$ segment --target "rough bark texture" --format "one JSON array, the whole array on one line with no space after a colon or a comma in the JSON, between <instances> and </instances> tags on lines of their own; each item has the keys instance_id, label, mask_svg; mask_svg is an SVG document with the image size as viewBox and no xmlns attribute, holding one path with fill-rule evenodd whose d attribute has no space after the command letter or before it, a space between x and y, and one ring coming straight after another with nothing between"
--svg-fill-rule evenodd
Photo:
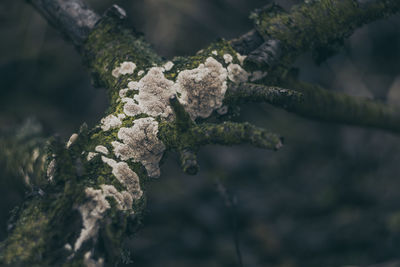
<instances>
[{"instance_id":1,"label":"rough bark texture","mask_svg":"<svg viewBox=\"0 0 400 267\"><path fill-rule=\"evenodd\" d=\"M71 0L67 1L63 0L28 0L48 21L74 43L75 45L80 46L85 40L100 18L97 14L90 9L80 0Z\"/></svg>"},{"instance_id":2,"label":"rough bark texture","mask_svg":"<svg viewBox=\"0 0 400 267\"><path fill-rule=\"evenodd\" d=\"M263 64L255 65L240 54L253 49L249 36L258 36L255 32L231 42L220 40L190 57L179 57L165 63L141 37L121 25L122 12L116 7L101 19L79 1L32 1L33 4L58 28L77 44L96 83L107 88L110 96L110 106L105 116L93 130L84 126L65 144L54 138L46 141L39 135L2 138L2 156L8 160L10 169L20 174L29 186L40 187L39 193L31 197L21 206L9 236L0 246L0 263L13 266L112 266L120 254L124 238L140 228L146 201L146 189L153 178L159 176L159 165L166 151L171 150L180 153L183 171L194 174L198 168L195 156L200 147L209 144L230 145L248 143L258 147L276 150L282 146L281 138L275 134L248 124L227 122L215 124L210 121L229 113L239 100L270 102L299 114L325 120L377 127L397 131L399 118L397 112L380 104L328 92L322 89L297 83L293 90L284 90L245 83L270 83L280 78L294 57L308 49L328 45L349 35L357 27L399 10L399 1L378 1L368 2L321 0L295 8L290 14L284 14L275 8L273 12L260 11L256 16L256 28L265 41L260 47L253 50L253 57L272 57L279 62L279 71L270 72L271 61L263 60Z\"/></svg>"}]
</instances>

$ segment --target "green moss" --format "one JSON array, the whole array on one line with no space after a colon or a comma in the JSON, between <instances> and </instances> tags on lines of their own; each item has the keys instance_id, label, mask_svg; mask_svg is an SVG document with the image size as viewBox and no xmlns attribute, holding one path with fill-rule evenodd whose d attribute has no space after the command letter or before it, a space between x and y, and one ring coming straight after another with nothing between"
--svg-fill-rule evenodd
<instances>
[{"instance_id":1,"label":"green moss","mask_svg":"<svg viewBox=\"0 0 400 267\"><path fill-rule=\"evenodd\" d=\"M270 6L264 10L260 10L252 15L257 31L263 36L265 40L279 40L281 43L281 57L278 65L273 67L270 71L270 75L284 76L288 68L301 53L311 50L316 53L315 56L320 61L332 54L342 44L344 39L351 35L355 30L365 24L395 13L400 11L400 2L396 0L382 1L371 1L361 4L355 0L319 0L299 5L293 7L290 13L285 13L274 5Z\"/></svg>"}]
</instances>

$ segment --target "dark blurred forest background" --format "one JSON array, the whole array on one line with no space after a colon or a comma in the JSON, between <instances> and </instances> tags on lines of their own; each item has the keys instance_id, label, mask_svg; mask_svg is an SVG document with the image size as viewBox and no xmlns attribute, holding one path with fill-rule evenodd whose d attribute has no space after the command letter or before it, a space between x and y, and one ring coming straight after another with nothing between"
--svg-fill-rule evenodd
<instances>
[{"instance_id":1,"label":"dark blurred forest background","mask_svg":"<svg viewBox=\"0 0 400 267\"><path fill-rule=\"evenodd\" d=\"M162 266L169 267L192 266L239 266L237 243L245 266L363 266L381 263L389 263L400 267L400 136L379 130L310 121L265 104L241 106L242 114L234 120L248 121L279 133L285 137L285 146L278 153L244 146L236 147L205 147L200 152L200 173L194 177L183 174L178 165L176 155L171 155L162 167L162 174L148 190L148 212L143 229L127 244L118 266ZM91 87L89 75L78 54L32 7L21 0L0 0L0 130L4 132L33 117L42 123L46 135L58 134L65 140L85 122L92 126L102 117L107 105L105 91ZM268 3L264 0L92 0L86 2L100 13L114 3L126 8L129 18L128 24L143 32L159 53L167 58L179 55L191 55L219 37L230 39L252 28L248 17L251 11ZM327 88L358 96L373 98L400 106L400 15L361 28L347 41L341 51L317 67L309 53L297 60L301 79L319 84ZM27 189L3 169L5 165L0 163L0 241L6 237L7 223L12 208L21 202ZM297 1L276 1L287 9Z\"/></svg>"}]
</instances>

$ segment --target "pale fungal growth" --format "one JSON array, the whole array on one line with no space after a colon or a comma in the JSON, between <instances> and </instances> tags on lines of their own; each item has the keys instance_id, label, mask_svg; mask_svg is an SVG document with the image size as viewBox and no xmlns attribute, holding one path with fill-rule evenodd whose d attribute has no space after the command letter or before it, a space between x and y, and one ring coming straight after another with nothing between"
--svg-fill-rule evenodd
<instances>
[{"instance_id":1,"label":"pale fungal growth","mask_svg":"<svg viewBox=\"0 0 400 267\"><path fill-rule=\"evenodd\" d=\"M142 118L134 121L134 125L129 128L121 127L118 133L118 138L123 142L113 141L112 145L114 149L114 154L123 161L131 159L131 160L142 163L147 171L149 177L158 177L160 174L159 163L165 150L165 145L157 138L158 130L158 122L151 118Z\"/></svg>"},{"instance_id":2,"label":"pale fungal growth","mask_svg":"<svg viewBox=\"0 0 400 267\"><path fill-rule=\"evenodd\" d=\"M227 78L228 74L226 69L218 61L211 57L208 57L204 64L200 64L199 67L191 70L184 70L178 74L176 85L176 91L180 93L180 102L184 105L185 109L189 114L193 120L199 117L204 118L209 117L214 110L221 107L227 88Z\"/></svg>"},{"instance_id":3,"label":"pale fungal growth","mask_svg":"<svg viewBox=\"0 0 400 267\"><path fill-rule=\"evenodd\" d=\"M224 54L223 57L226 64L232 63L233 59L233 57L229 54Z\"/></svg>"},{"instance_id":4,"label":"pale fungal growth","mask_svg":"<svg viewBox=\"0 0 400 267\"><path fill-rule=\"evenodd\" d=\"M126 191L119 192L113 185L106 185L104 184L100 186L102 190L104 195L108 197L113 197L114 199L117 203L117 209L120 210L131 210L132 208L133 201L132 197L130 193Z\"/></svg>"},{"instance_id":5,"label":"pale fungal growth","mask_svg":"<svg viewBox=\"0 0 400 267\"><path fill-rule=\"evenodd\" d=\"M74 245L74 251L77 252L84 242L96 236L98 232L100 225L100 221L104 216L107 210L111 208L110 204L106 198L108 197L112 197L116 200L117 204L117 209L122 210L131 210L132 205L133 201L132 197L130 193L126 191L118 192L115 187L111 185L106 185L102 184L100 189L95 189L91 187L86 188L85 192L87 199L85 203L78 207L78 209L81 214L83 223L83 227L79 236Z\"/></svg>"},{"instance_id":6,"label":"pale fungal growth","mask_svg":"<svg viewBox=\"0 0 400 267\"><path fill-rule=\"evenodd\" d=\"M104 131L108 131L108 130L116 128L122 125L122 121L117 117L116 116L111 114L111 115L106 116L105 118L101 119L101 129Z\"/></svg>"},{"instance_id":7,"label":"pale fungal growth","mask_svg":"<svg viewBox=\"0 0 400 267\"><path fill-rule=\"evenodd\" d=\"M250 79L251 82L257 81L263 79L265 76L266 78L267 72L258 71L254 71L252 74L251 78Z\"/></svg>"},{"instance_id":8,"label":"pale fungal growth","mask_svg":"<svg viewBox=\"0 0 400 267\"><path fill-rule=\"evenodd\" d=\"M163 68L166 70L164 71L169 71L173 68L174 64L172 61L169 61L163 65Z\"/></svg>"},{"instance_id":9,"label":"pale fungal growth","mask_svg":"<svg viewBox=\"0 0 400 267\"><path fill-rule=\"evenodd\" d=\"M52 160L49 164L47 168L47 177L49 181L53 181L55 175L56 169L56 161L57 160L53 159Z\"/></svg>"},{"instance_id":10,"label":"pale fungal growth","mask_svg":"<svg viewBox=\"0 0 400 267\"><path fill-rule=\"evenodd\" d=\"M216 56L218 55L218 54L216 50L213 50L211 53Z\"/></svg>"},{"instance_id":11,"label":"pale fungal growth","mask_svg":"<svg viewBox=\"0 0 400 267\"><path fill-rule=\"evenodd\" d=\"M75 134L72 134L67 143L66 146L67 150L78 138L78 134L74 133Z\"/></svg>"},{"instance_id":12,"label":"pale fungal growth","mask_svg":"<svg viewBox=\"0 0 400 267\"><path fill-rule=\"evenodd\" d=\"M89 251L84 254L84 265L87 267L102 267L104 264L104 259L102 258L97 259L99 260L92 259L92 253Z\"/></svg>"},{"instance_id":13,"label":"pale fungal growth","mask_svg":"<svg viewBox=\"0 0 400 267\"><path fill-rule=\"evenodd\" d=\"M125 102L124 109L124 113L129 116L134 116L143 113L154 117L159 116L167 118L173 114L171 107L169 105L169 99L175 92L172 87L175 83L173 81L166 79L163 73L164 68L154 67L149 70L149 72L138 82L130 82L127 86L131 89L139 90L139 93L134 96L134 98L122 98L122 101Z\"/></svg>"},{"instance_id":14,"label":"pale fungal growth","mask_svg":"<svg viewBox=\"0 0 400 267\"><path fill-rule=\"evenodd\" d=\"M116 162L115 160L102 156L102 161L108 165L112 168L112 172L113 174L121 184L125 186L127 190L130 194L130 202L132 202L132 198L135 199L140 199L143 194L142 189L141 191L140 185L139 178L137 174L131 170L126 162Z\"/></svg>"},{"instance_id":15,"label":"pale fungal growth","mask_svg":"<svg viewBox=\"0 0 400 267\"><path fill-rule=\"evenodd\" d=\"M90 152L89 152L87 156L87 161L91 161L94 157L98 155L98 153Z\"/></svg>"},{"instance_id":16,"label":"pale fungal growth","mask_svg":"<svg viewBox=\"0 0 400 267\"><path fill-rule=\"evenodd\" d=\"M146 114L153 117L159 116L169 119L173 118L173 112L170 106L169 101L170 97L178 92L180 95L180 101L193 120L199 117L204 118L209 117L213 111L220 108L227 88L227 77L234 82L242 82L247 81L249 74L237 64L230 64L227 69L219 62L212 57L208 57L204 64L200 64L197 68L188 70L183 70L179 73L175 82L167 79L164 75L164 68L158 67L151 68L145 76L138 81L132 81L128 83L128 88L123 89L119 92L124 104L124 113L129 116L135 116L141 114ZM126 98L127 90L136 90L139 92L132 98ZM234 59L230 54L225 54L225 61L230 62ZM172 61L170 64L166 63L164 67L173 67ZM108 121L112 121L110 117ZM120 126L119 123L116 127Z\"/></svg>"},{"instance_id":17,"label":"pale fungal growth","mask_svg":"<svg viewBox=\"0 0 400 267\"><path fill-rule=\"evenodd\" d=\"M244 56L238 53L236 53L236 56L240 63L240 65L243 65L244 61L247 57L248 56Z\"/></svg>"},{"instance_id":18,"label":"pale fungal growth","mask_svg":"<svg viewBox=\"0 0 400 267\"><path fill-rule=\"evenodd\" d=\"M40 152L38 148L36 148L33 150L32 157L32 162L34 162L34 164L40 155Z\"/></svg>"},{"instance_id":19,"label":"pale fungal growth","mask_svg":"<svg viewBox=\"0 0 400 267\"><path fill-rule=\"evenodd\" d=\"M117 78L121 75L132 74L136 68L136 64L132 62L122 62L119 67L117 67L112 71L112 75L116 78Z\"/></svg>"},{"instance_id":20,"label":"pale fungal growth","mask_svg":"<svg viewBox=\"0 0 400 267\"><path fill-rule=\"evenodd\" d=\"M95 151L106 155L110 152L108 150L105 146L99 145L95 147Z\"/></svg>"},{"instance_id":21,"label":"pale fungal growth","mask_svg":"<svg viewBox=\"0 0 400 267\"><path fill-rule=\"evenodd\" d=\"M145 72L142 70L141 69L138 73L138 76L142 76Z\"/></svg>"},{"instance_id":22,"label":"pale fungal growth","mask_svg":"<svg viewBox=\"0 0 400 267\"><path fill-rule=\"evenodd\" d=\"M231 63L227 68L228 70L228 76L231 81L235 83L237 83L246 82L248 79L250 75L248 72L243 69L240 65Z\"/></svg>"},{"instance_id":23,"label":"pale fungal growth","mask_svg":"<svg viewBox=\"0 0 400 267\"><path fill-rule=\"evenodd\" d=\"M86 241L96 236L99 228L99 221L103 218L106 211L110 208L110 204L106 199L106 195L104 195L101 189L96 190L96 189L90 187L85 189L85 194L88 199L85 203L78 207L78 209L81 214L83 223L83 227L79 236L74 245L74 251L78 251L82 244Z\"/></svg>"},{"instance_id":24,"label":"pale fungal growth","mask_svg":"<svg viewBox=\"0 0 400 267\"><path fill-rule=\"evenodd\" d=\"M119 91L119 95L121 98L126 97L126 95L129 90L129 88L125 88L127 89L122 89Z\"/></svg>"},{"instance_id":25,"label":"pale fungal growth","mask_svg":"<svg viewBox=\"0 0 400 267\"><path fill-rule=\"evenodd\" d=\"M67 242L64 246L65 249L69 251L73 250L72 249L72 246L68 243Z\"/></svg>"},{"instance_id":26,"label":"pale fungal growth","mask_svg":"<svg viewBox=\"0 0 400 267\"><path fill-rule=\"evenodd\" d=\"M130 81L128 84L128 88L127 89L130 90L128 89L133 90L136 88L137 88L137 82L133 81ZM125 90L126 90L126 89L122 89Z\"/></svg>"}]
</instances>

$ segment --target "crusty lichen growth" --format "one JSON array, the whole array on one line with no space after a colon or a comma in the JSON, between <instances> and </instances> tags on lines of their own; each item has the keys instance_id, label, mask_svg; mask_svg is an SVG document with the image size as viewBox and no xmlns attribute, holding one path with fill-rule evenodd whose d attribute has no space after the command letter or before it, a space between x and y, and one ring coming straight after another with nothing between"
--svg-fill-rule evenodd
<instances>
[{"instance_id":1,"label":"crusty lichen growth","mask_svg":"<svg viewBox=\"0 0 400 267\"><path fill-rule=\"evenodd\" d=\"M183 148L197 151L201 145L212 143L229 144L249 143L268 148L276 148L281 143L279 138L264 131L244 125L228 124L218 127L206 125L196 128L196 121L226 112L223 101L230 85L247 81L255 75L242 65L244 57L238 54L227 42L222 40L203 50L194 56L185 58L181 57L164 62L143 42L109 18L105 18L98 25L83 48L89 66L98 82L109 89L110 99L110 107L98 126L91 131L85 130L73 135L67 143L57 144L46 154L47 179L52 181L43 189L46 193L38 201L44 204L38 208L46 214L47 224L41 228L43 241L58 235L63 237L44 245L33 238L29 239L24 246L30 246L45 253L50 245L60 250L61 258L67 259L67 265L98 263L107 265L117 254L129 225L139 226L144 208L146 185L150 178L160 176L159 164L166 150ZM176 96L189 120L191 129L187 131L182 128L174 129L176 117L170 104L171 96ZM22 256L23 247L14 242L6 247L2 260L8 263L24 261L29 257ZM97 243L100 232L103 243L110 244L106 249ZM59 263L59 259L50 256L49 260L53 265ZM73 225L73 229L67 234L60 233ZM25 223L21 221L20 229L24 229ZM12 235L18 235L19 231L14 231ZM16 239L9 238L11 243ZM29 258L30 263L36 261Z\"/></svg>"}]
</instances>

